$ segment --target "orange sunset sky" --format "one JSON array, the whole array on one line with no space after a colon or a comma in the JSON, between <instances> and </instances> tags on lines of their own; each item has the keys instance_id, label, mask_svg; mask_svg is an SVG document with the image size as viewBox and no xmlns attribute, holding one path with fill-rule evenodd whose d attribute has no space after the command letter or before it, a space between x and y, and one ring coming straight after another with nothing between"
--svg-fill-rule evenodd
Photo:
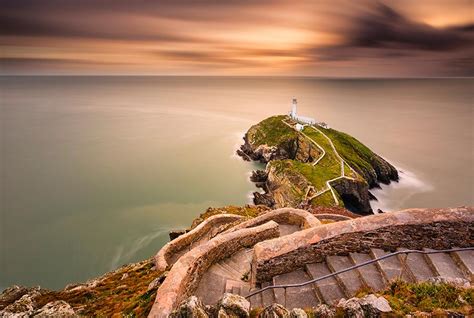
<instances>
[{"instance_id":1,"label":"orange sunset sky","mask_svg":"<svg viewBox=\"0 0 474 318\"><path fill-rule=\"evenodd\" d=\"M474 50L473 0L396 0L391 1L337 0L155 0L1 0L0 18L1 74L132 74L163 75L259 75L365 77L379 76L388 77L472 76L474 72L473 60Z\"/></svg>"}]
</instances>

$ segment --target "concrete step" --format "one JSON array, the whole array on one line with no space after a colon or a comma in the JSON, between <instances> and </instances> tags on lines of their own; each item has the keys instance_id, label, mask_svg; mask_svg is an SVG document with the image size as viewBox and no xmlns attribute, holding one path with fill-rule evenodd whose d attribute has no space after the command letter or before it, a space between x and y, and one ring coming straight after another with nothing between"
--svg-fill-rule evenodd
<instances>
[{"instance_id":1,"label":"concrete step","mask_svg":"<svg viewBox=\"0 0 474 318\"><path fill-rule=\"evenodd\" d=\"M257 294L249 298L250 306L252 309L255 308L262 308L263 306L262 298L262 294ZM251 292L261 288L251 288L250 291Z\"/></svg>"},{"instance_id":2,"label":"concrete step","mask_svg":"<svg viewBox=\"0 0 474 318\"><path fill-rule=\"evenodd\" d=\"M469 278L470 282L474 282L474 250L471 250L467 251L453 252L452 255L451 255L458 265L462 268Z\"/></svg>"},{"instance_id":3,"label":"concrete step","mask_svg":"<svg viewBox=\"0 0 474 318\"><path fill-rule=\"evenodd\" d=\"M386 259L376 262L377 266L383 275L386 281L389 282L400 278L406 281L412 281L410 276L405 269L403 270L402 264L397 256L393 256ZM370 253L373 258L377 258L385 255L390 253L384 251L380 249L371 249Z\"/></svg>"},{"instance_id":4,"label":"concrete step","mask_svg":"<svg viewBox=\"0 0 474 318\"><path fill-rule=\"evenodd\" d=\"M262 303L263 307L266 307L272 305L275 301L274 294L273 290L269 289L271 290L267 290L261 293ZM272 282L265 282L261 284L261 286L262 288L273 285Z\"/></svg>"},{"instance_id":5,"label":"concrete step","mask_svg":"<svg viewBox=\"0 0 474 318\"><path fill-rule=\"evenodd\" d=\"M246 297L250 292L250 284L244 286L242 286L240 290L240 294L242 297Z\"/></svg>"},{"instance_id":6,"label":"concrete step","mask_svg":"<svg viewBox=\"0 0 474 318\"><path fill-rule=\"evenodd\" d=\"M241 281L231 280L233 279L229 279L226 281L225 288L225 292L239 295L241 287L246 286L250 286L250 285Z\"/></svg>"},{"instance_id":7,"label":"concrete step","mask_svg":"<svg viewBox=\"0 0 474 318\"><path fill-rule=\"evenodd\" d=\"M228 273L228 278L236 280L240 280L242 278L242 274L239 270L235 268L235 265L229 263L232 261L228 260L226 261L222 261L215 265L219 265L224 271Z\"/></svg>"},{"instance_id":8,"label":"concrete step","mask_svg":"<svg viewBox=\"0 0 474 318\"><path fill-rule=\"evenodd\" d=\"M335 277L330 277L315 283L318 296L323 303L332 304L338 301L345 296L337 281ZM319 263L306 264L306 270L312 278L310 279L314 279L330 274L331 272L324 261Z\"/></svg>"},{"instance_id":9,"label":"concrete step","mask_svg":"<svg viewBox=\"0 0 474 318\"><path fill-rule=\"evenodd\" d=\"M231 279L238 280L240 279L240 273L234 271L228 266L221 263L216 263L210 267L208 271L212 272L217 275L219 275L227 279Z\"/></svg>"},{"instance_id":10,"label":"concrete step","mask_svg":"<svg viewBox=\"0 0 474 318\"><path fill-rule=\"evenodd\" d=\"M213 305L217 303L222 296L225 290L226 278L225 278L210 271L207 271L202 277L195 294L200 298L205 305Z\"/></svg>"},{"instance_id":11,"label":"concrete step","mask_svg":"<svg viewBox=\"0 0 474 318\"><path fill-rule=\"evenodd\" d=\"M275 302L285 306L287 309L300 308L309 308L318 305L319 303L312 284L300 287L287 288L286 291L282 288L276 289L273 290L275 295ZM302 269L300 269L273 277L273 285L281 285L302 283L311 280L311 277Z\"/></svg>"},{"instance_id":12,"label":"concrete step","mask_svg":"<svg viewBox=\"0 0 474 318\"><path fill-rule=\"evenodd\" d=\"M461 278L465 279L465 278L461 271L456 264L449 254L445 253L438 253L434 254L429 254L425 255L425 257L432 270L439 276L446 278ZM431 251L433 250L427 249L423 249L427 251Z\"/></svg>"},{"instance_id":13,"label":"concrete step","mask_svg":"<svg viewBox=\"0 0 474 318\"><path fill-rule=\"evenodd\" d=\"M401 263L403 263L406 256L406 266L407 270L411 273L412 278L417 282L421 282L426 281L435 276L436 276L426 261L424 255L415 253L411 253L407 255L405 254L399 254L398 257ZM401 251L405 249L397 249Z\"/></svg>"},{"instance_id":14,"label":"concrete step","mask_svg":"<svg viewBox=\"0 0 474 318\"><path fill-rule=\"evenodd\" d=\"M291 224L279 224L280 236L283 236L291 234L300 230L301 230L299 226Z\"/></svg>"},{"instance_id":15,"label":"concrete step","mask_svg":"<svg viewBox=\"0 0 474 318\"><path fill-rule=\"evenodd\" d=\"M360 267L357 269L364 283L367 287L373 291L378 291L382 290L385 286L385 282L383 277L381 273L377 267L375 263L373 263ZM372 260L369 254L355 253L351 253L350 257L353 263L357 265L368 261Z\"/></svg>"},{"instance_id":16,"label":"concrete step","mask_svg":"<svg viewBox=\"0 0 474 318\"><path fill-rule=\"evenodd\" d=\"M364 287L363 283L360 278L358 270L352 270L335 276L339 284L342 288L344 292L347 297L353 297L360 290ZM349 267L353 266L353 264L348 256L327 256L326 261L328 266L331 271L334 272L345 269Z\"/></svg>"}]
</instances>

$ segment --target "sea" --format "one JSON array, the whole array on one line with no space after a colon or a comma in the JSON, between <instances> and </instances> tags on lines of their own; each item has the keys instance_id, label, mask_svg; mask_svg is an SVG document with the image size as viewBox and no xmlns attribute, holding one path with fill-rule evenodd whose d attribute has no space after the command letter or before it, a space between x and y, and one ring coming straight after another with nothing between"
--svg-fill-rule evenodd
<instances>
[{"instance_id":1,"label":"sea","mask_svg":"<svg viewBox=\"0 0 474 318\"><path fill-rule=\"evenodd\" d=\"M372 201L372 207L386 212L416 207L452 207L474 204L474 132L473 79L339 79L280 77L230 77L28 76L2 76L0 80L0 290L14 284L59 289L69 283L85 281L125 264L152 257L167 241L169 229L188 227L193 219L210 207L249 204L255 187L249 180L250 171L263 167L258 163L245 162L235 155L245 132L250 126L271 115L289 113L292 97L297 98L299 114L312 117L357 138L400 170L400 182L372 190L378 201Z\"/></svg>"}]
</instances>

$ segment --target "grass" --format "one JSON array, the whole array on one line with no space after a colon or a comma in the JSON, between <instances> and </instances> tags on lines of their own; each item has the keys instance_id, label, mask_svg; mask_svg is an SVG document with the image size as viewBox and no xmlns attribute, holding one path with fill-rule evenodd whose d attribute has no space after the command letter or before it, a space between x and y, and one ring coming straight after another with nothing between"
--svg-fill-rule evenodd
<instances>
[{"instance_id":1,"label":"grass","mask_svg":"<svg viewBox=\"0 0 474 318\"><path fill-rule=\"evenodd\" d=\"M248 135L251 143L257 146L264 144L271 146L278 146L289 142L297 138L297 132L282 122L282 120L287 118L287 116L282 115L280 116L276 116L270 117L251 127L248 132Z\"/></svg>"},{"instance_id":2,"label":"grass","mask_svg":"<svg viewBox=\"0 0 474 318\"><path fill-rule=\"evenodd\" d=\"M331 191L328 191L311 200L311 205L314 206L334 206L336 205L333 197Z\"/></svg>"},{"instance_id":3,"label":"grass","mask_svg":"<svg viewBox=\"0 0 474 318\"><path fill-rule=\"evenodd\" d=\"M214 215L221 214L225 213L230 214L240 215L249 218L253 218L261 214L261 213L269 210L269 208L265 206L261 205L247 205L243 206L228 206L216 208L211 207L207 209L204 213L200 214L193 222L191 228L191 230L208 218Z\"/></svg>"},{"instance_id":4,"label":"grass","mask_svg":"<svg viewBox=\"0 0 474 318\"><path fill-rule=\"evenodd\" d=\"M375 155L371 150L355 138L345 133L332 129L323 130L327 136L331 139L335 147L342 158L352 167L358 171L372 171L373 169L371 163Z\"/></svg>"},{"instance_id":5,"label":"grass","mask_svg":"<svg viewBox=\"0 0 474 318\"><path fill-rule=\"evenodd\" d=\"M466 314L472 313L474 305L474 288L464 289L446 283L436 284L428 282L416 283L409 283L401 281L395 281L382 294L389 302L396 315L404 315L416 311L431 312L435 313L441 310L448 310L457 311Z\"/></svg>"},{"instance_id":6,"label":"grass","mask_svg":"<svg viewBox=\"0 0 474 318\"><path fill-rule=\"evenodd\" d=\"M63 300L69 303L80 315L87 316L112 317L120 317L124 316L133 317L143 317L147 315L150 310L155 298L157 288L147 291L149 283L162 274L153 269L153 262L151 259L142 262L121 267L115 271L103 275L98 281L97 285L86 289L53 291L42 296L34 300L40 307L51 301L59 300Z\"/></svg>"}]
</instances>

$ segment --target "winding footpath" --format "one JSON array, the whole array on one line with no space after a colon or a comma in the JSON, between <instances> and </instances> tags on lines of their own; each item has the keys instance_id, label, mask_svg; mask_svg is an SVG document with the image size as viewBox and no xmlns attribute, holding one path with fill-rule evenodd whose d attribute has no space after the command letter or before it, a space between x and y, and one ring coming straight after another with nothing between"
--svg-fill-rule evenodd
<instances>
[{"instance_id":1,"label":"winding footpath","mask_svg":"<svg viewBox=\"0 0 474 318\"><path fill-rule=\"evenodd\" d=\"M331 184L331 183L335 181L343 178L354 181L356 179L345 175L344 167L346 164L355 176L359 174L348 164L344 160L339 154L334 145L331 139L319 129L312 125L307 126L311 128L317 132L323 135L328 141L336 157L340 160L341 170L340 176L326 181L326 187L320 190L313 195L309 197L308 196L311 190L315 191L314 186L309 186L307 190L306 189L305 200L308 202L321 195L327 192L327 191L331 191L331 193L336 205L339 205L339 201ZM283 123L293 129L300 133L308 139L321 150L322 153L320 157L311 164L314 166L316 166L326 154L326 152L322 146L321 146L314 140L302 131L298 131L294 126L288 123L284 120L282 120Z\"/></svg>"}]
</instances>

